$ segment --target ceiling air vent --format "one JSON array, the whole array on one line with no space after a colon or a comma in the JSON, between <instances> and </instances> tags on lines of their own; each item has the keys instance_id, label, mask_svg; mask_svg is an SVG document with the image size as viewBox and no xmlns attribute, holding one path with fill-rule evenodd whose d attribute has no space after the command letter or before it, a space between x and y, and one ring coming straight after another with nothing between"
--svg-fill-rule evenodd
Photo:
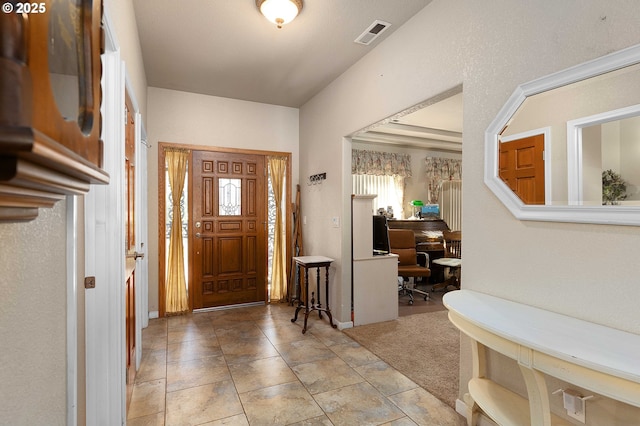
<instances>
[{"instance_id":1,"label":"ceiling air vent","mask_svg":"<svg viewBox=\"0 0 640 426\"><path fill-rule=\"evenodd\" d=\"M354 42L359 44L368 45L387 29L391 25L390 23L378 20L375 20Z\"/></svg>"}]
</instances>

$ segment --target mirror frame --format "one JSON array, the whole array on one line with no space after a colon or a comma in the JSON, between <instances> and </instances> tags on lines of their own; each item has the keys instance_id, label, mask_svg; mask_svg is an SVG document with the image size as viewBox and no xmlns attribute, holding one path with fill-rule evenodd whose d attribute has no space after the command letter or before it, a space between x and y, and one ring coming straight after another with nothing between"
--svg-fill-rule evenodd
<instances>
[{"instance_id":1,"label":"mirror frame","mask_svg":"<svg viewBox=\"0 0 640 426\"><path fill-rule=\"evenodd\" d=\"M498 113L485 132L485 160L484 182L517 219L524 220L623 225L640 226L640 207L615 205L600 206L566 205L559 206L547 205L525 205L499 177L499 135L511 119L527 97L551 90L622 68L640 63L640 44L627 48L520 85L516 89ZM568 181L572 182L572 177L568 175Z\"/></svg>"}]
</instances>

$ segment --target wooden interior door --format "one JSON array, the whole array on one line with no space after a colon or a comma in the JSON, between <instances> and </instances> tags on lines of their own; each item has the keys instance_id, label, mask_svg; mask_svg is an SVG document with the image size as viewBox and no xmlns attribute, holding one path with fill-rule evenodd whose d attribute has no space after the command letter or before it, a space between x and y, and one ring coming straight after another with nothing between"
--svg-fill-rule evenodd
<instances>
[{"instance_id":1,"label":"wooden interior door","mask_svg":"<svg viewBox=\"0 0 640 426\"><path fill-rule=\"evenodd\" d=\"M193 267L193 308L197 309L263 301L266 301L267 242L266 175L264 155L207 151L193 151L192 177L193 199L191 230L195 235L192 251Z\"/></svg>"},{"instance_id":2,"label":"wooden interior door","mask_svg":"<svg viewBox=\"0 0 640 426\"><path fill-rule=\"evenodd\" d=\"M525 204L545 204L544 139L544 134L533 136L499 144L499 176Z\"/></svg>"},{"instance_id":3,"label":"wooden interior door","mask_svg":"<svg viewBox=\"0 0 640 426\"><path fill-rule=\"evenodd\" d=\"M133 383L136 371L135 362L136 322L135 299L135 271L137 255L136 251L135 218L135 192L136 188L135 169L135 126L134 113L131 101L127 93L126 98L125 147L125 243L126 257L125 296L126 349L127 355L126 363L127 375L127 383Z\"/></svg>"}]
</instances>

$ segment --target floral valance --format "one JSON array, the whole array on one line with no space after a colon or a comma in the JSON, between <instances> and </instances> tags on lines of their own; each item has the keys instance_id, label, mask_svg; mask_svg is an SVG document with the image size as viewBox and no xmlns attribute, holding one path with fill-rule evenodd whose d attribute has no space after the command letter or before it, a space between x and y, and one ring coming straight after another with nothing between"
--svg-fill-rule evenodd
<instances>
[{"instance_id":1,"label":"floral valance","mask_svg":"<svg viewBox=\"0 0 640 426\"><path fill-rule=\"evenodd\" d=\"M427 157L425 161L426 167L426 173L427 181L432 182L440 182L444 180L462 180L462 160L456 159L432 157Z\"/></svg>"},{"instance_id":2,"label":"floral valance","mask_svg":"<svg viewBox=\"0 0 640 426\"><path fill-rule=\"evenodd\" d=\"M406 154L393 153L377 151L362 150L352 149L352 174L380 175L408 177L412 177L411 170L411 159L410 155Z\"/></svg>"}]
</instances>

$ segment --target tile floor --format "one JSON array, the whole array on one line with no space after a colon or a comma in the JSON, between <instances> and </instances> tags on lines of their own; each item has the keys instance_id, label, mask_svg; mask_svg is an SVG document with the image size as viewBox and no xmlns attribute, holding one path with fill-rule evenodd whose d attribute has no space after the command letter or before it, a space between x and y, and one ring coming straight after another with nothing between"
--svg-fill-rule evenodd
<instances>
[{"instance_id":1,"label":"tile floor","mask_svg":"<svg viewBox=\"0 0 640 426\"><path fill-rule=\"evenodd\" d=\"M143 354L141 366L137 374L128 411L128 425L356 425L465 425L463 417L338 330L331 328L326 320L319 320L317 312L310 315L307 333L301 334L303 316L295 324L290 322L295 308L285 304L273 304L266 306L242 308L151 320L142 337Z\"/></svg>"}]
</instances>

